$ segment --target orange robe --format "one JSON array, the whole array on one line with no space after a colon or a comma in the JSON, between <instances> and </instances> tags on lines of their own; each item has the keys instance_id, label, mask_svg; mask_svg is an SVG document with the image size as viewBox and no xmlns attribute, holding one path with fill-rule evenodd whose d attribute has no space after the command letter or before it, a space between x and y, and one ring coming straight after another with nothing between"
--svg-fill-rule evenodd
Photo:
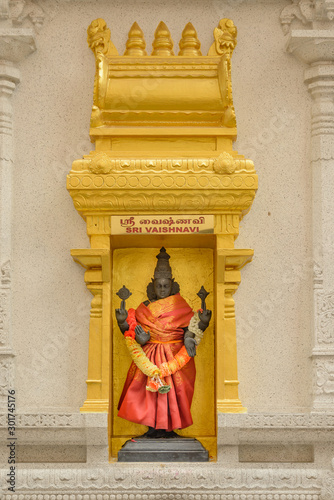
<instances>
[{"instance_id":1,"label":"orange robe","mask_svg":"<svg viewBox=\"0 0 334 500\"><path fill-rule=\"evenodd\" d=\"M147 378L133 362L130 366L118 406L118 416L130 421L158 429L164 429L168 431L185 428L193 424L190 409L193 396L196 371L194 360L193 357L183 368L172 375L165 377L165 381L171 388L167 394L161 394L157 392L146 391ZM163 362L170 361L183 345L184 328L188 326L194 312L180 294L172 296L152 302L147 306L140 304L135 313L137 322L145 331L149 331L151 336L150 340L142 347L149 360L159 367Z\"/></svg>"}]
</instances>

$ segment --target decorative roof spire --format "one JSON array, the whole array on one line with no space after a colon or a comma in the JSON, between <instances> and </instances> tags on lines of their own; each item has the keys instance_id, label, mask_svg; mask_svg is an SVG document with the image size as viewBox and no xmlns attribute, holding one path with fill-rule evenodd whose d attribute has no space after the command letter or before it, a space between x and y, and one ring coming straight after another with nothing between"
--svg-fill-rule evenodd
<instances>
[{"instance_id":1,"label":"decorative roof spire","mask_svg":"<svg viewBox=\"0 0 334 500\"><path fill-rule=\"evenodd\" d=\"M137 22L134 22L128 34L128 39L126 45L126 50L124 54L126 56L135 56L133 57L142 56L146 56L147 54L146 49L145 51L146 44L143 31L142 31Z\"/></svg>"},{"instance_id":2,"label":"decorative roof spire","mask_svg":"<svg viewBox=\"0 0 334 500\"><path fill-rule=\"evenodd\" d=\"M190 56L188 57L197 56L201 56L202 54L200 50L201 45L199 39L198 41L197 33L193 25L189 22L185 27L182 33L182 37L179 43L180 49L179 56Z\"/></svg>"},{"instance_id":3,"label":"decorative roof spire","mask_svg":"<svg viewBox=\"0 0 334 500\"><path fill-rule=\"evenodd\" d=\"M155 37L153 43L153 47L152 56L174 56L173 47L173 42L168 28L165 23L161 21L158 26L155 32Z\"/></svg>"}]
</instances>

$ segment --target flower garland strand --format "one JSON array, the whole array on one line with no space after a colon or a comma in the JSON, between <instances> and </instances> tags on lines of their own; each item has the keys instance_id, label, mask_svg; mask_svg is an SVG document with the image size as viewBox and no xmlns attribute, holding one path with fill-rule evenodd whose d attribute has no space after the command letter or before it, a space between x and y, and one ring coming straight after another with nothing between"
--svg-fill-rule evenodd
<instances>
[{"instance_id":1,"label":"flower garland strand","mask_svg":"<svg viewBox=\"0 0 334 500\"><path fill-rule=\"evenodd\" d=\"M190 332L194 334L194 338L195 340L196 346L198 346L203 338L204 332L200 329L198 325L200 320L199 316L199 312L203 312L204 311L200 310L196 312L195 312L193 316L190 321L188 329Z\"/></svg>"},{"instance_id":2,"label":"flower garland strand","mask_svg":"<svg viewBox=\"0 0 334 500\"><path fill-rule=\"evenodd\" d=\"M148 359L141 346L136 342L135 337L135 327L137 326L137 322L135 316L135 309L129 309L127 321L129 325L129 330L125 332L124 336L126 344L131 356L133 361L136 365L143 373L149 377L160 376L160 371L158 367Z\"/></svg>"}]
</instances>

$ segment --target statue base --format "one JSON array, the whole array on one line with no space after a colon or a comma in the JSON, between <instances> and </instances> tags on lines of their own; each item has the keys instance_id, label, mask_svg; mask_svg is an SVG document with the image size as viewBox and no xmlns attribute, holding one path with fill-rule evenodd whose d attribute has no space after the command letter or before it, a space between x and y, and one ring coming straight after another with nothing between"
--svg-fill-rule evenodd
<instances>
[{"instance_id":1,"label":"statue base","mask_svg":"<svg viewBox=\"0 0 334 500\"><path fill-rule=\"evenodd\" d=\"M209 453L200 442L192 438L160 438L156 439L152 438L135 438L132 440L127 441L118 453L118 461L121 462L209 462Z\"/></svg>"}]
</instances>

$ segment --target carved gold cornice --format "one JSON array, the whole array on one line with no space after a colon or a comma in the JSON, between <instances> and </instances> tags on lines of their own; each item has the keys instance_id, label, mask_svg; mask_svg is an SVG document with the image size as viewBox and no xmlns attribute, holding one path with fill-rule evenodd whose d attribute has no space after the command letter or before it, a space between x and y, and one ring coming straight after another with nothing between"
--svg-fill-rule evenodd
<instances>
[{"instance_id":1,"label":"carved gold cornice","mask_svg":"<svg viewBox=\"0 0 334 500\"><path fill-rule=\"evenodd\" d=\"M155 32L152 55L148 56L144 34L136 22L131 26L124 56L119 55L110 38L110 31L103 19L97 19L88 27L88 43L95 56L96 68L90 135L96 147L94 151L73 163L67 185L75 206L82 216L102 212L106 215L129 213L137 214L164 213L171 210L176 213L238 214L240 218L249 210L257 190L257 178L252 161L232 150L232 143L236 136L236 124L231 85L231 57L236 44L237 29L231 20L222 19L214 30L214 41L207 56L202 56L196 29L188 22L181 37L179 55L174 55L175 47L165 23L160 23Z\"/></svg>"}]
</instances>

